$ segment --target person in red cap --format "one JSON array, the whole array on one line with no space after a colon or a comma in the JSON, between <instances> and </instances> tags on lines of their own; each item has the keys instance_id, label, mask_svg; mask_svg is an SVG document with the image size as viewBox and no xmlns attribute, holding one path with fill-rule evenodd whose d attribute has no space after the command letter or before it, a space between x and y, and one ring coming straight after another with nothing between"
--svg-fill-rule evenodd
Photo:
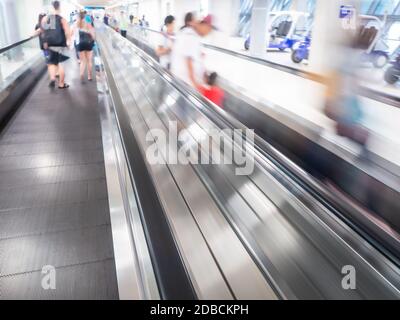
<instances>
[{"instance_id":1,"label":"person in red cap","mask_svg":"<svg viewBox=\"0 0 400 320\"><path fill-rule=\"evenodd\" d=\"M214 29L213 24L213 19L210 14L200 21L193 21L191 25L183 29L177 34L171 57L171 72L176 76L201 92L204 85L204 76L206 71L205 69L203 55L203 48L201 38L206 36Z\"/></svg>"}]
</instances>

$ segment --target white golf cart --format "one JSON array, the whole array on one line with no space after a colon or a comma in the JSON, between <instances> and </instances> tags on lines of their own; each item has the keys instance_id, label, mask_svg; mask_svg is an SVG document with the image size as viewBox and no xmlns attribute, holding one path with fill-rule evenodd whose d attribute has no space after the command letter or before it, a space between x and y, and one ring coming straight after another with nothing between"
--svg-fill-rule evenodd
<instances>
[{"instance_id":1,"label":"white golf cart","mask_svg":"<svg viewBox=\"0 0 400 320\"><path fill-rule=\"evenodd\" d=\"M282 51L293 48L293 45L302 39L304 33L307 29L309 22L310 13L295 11L278 11L269 13L268 27L267 26L270 37L269 45L267 49L278 49ZM248 36L245 42L244 46L247 51L250 47L250 36Z\"/></svg>"},{"instance_id":2,"label":"white golf cart","mask_svg":"<svg viewBox=\"0 0 400 320\"><path fill-rule=\"evenodd\" d=\"M365 50L362 56L363 61L371 62L376 68L381 68L386 65L389 60L389 46L383 41L382 37L384 29L386 22L386 15L383 20L382 20L375 16L365 15L359 15L359 24L360 22L358 33L360 43Z\"/></svg>"}]
</instances>

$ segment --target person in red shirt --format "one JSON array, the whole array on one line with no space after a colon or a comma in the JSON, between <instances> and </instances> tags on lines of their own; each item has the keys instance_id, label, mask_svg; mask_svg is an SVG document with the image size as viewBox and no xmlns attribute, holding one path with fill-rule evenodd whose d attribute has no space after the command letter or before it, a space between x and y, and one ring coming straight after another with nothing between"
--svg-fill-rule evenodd
<instances>
[{"instance_id":1,"label":"person in red shirt","mask_svg":"<svg viewBox=\"0 0 400 320\"><path fill-rule=\"evenodd\" d=\"M202 94L202 95L215 104L222 108L223 108L224 96L224 92L221 88L216 85L217 76L218 76L216 72L212 72L211 74L207 75L208 74L205 75L206 85L202 86L200 90Z\"/></svg>"}]
</instances>

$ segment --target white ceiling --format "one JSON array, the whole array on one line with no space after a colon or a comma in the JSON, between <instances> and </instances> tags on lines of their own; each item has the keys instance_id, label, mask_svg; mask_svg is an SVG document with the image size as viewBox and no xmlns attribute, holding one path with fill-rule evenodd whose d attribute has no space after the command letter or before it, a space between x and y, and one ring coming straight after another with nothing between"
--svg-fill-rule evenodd
<instances>
[{"instance_id":1,"label":"white ceiling","mask_svg":"<svg viewBox=\"0 0 400 320\"><path fill-rule=\"evenodd\" d=\"M117 0L77 0L76 2L84 6L110 6L123 1Z\"/></svg>"}]
</instances>

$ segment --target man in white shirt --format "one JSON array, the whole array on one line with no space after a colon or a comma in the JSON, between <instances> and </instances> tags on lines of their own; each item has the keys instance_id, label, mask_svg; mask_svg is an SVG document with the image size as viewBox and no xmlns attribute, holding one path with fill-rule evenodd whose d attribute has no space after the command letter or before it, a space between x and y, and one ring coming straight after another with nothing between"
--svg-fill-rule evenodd
<instances>
[{"instance_id":1,"label":"man in white shirt","mask_svg":"<svg viewBox=\"0 0 400 320\"><path fill-rule=\"evenodd\" d=\"M204 83L205 66L204 66L201 37L207 36L213 29L212 20L212 16L209 15L201 21L197 21L193 22L193 26L182 29L178 34L175 41L171 56L171 70L172 74L184 81L198 90L200 90Z\"/></svg>"}]
</instances>

